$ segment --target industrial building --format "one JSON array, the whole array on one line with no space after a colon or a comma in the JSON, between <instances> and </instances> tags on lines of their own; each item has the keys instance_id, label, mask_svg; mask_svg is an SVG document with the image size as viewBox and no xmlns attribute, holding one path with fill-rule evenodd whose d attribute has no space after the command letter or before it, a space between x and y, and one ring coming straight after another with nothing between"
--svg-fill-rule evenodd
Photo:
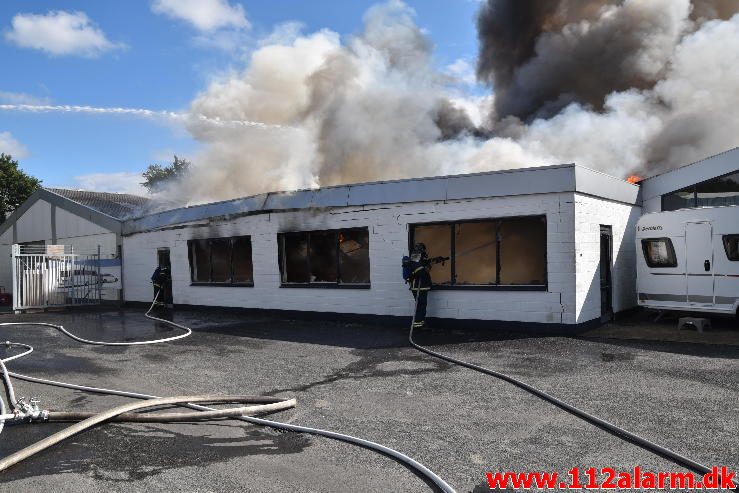
<instances>
[{"instance_id":1,"label":"industrial building","mask_svg":"<svg viewBox=\"0 0 739 493\"><path fill-rule=\"evenodd\" d=\"M148 278L162 255L171 261L174 304L221 306L331 314L407 316L411 313L411 298L401 276L400 262L411 242L422 241L428 246L430 256L449 256L451 260L432 269L433 290L429 301L429 316L435 319L500 321L554 325L588 324L635 305L633 229L642 212L638 202L639 186L571 164L465 175L358 184L292 192L270 193L246 198L167 211L126 221L123 228L124 286L127 301L151 301L152 291ZM611 266L602 273L609 281L601 284L600 266Z\"/></svg>"},{"instance_id":2,"label":"industrial building","mask_svg":"<svg viewBox=\"0 0 739 493\"><path fill-rule=\"evenodd\" d=\"M49 188L39 188L0 225L0 284L4 289L11 290L13 285L12 277L11 248L15 243L38 250L47 245L65 245L67 250L83 254L100 254L99 264L106 281L101 293L105 300L122 300L121 267L122 224L124 219L143 210L150 200L136 195Z\"/></svg>"},{"instance_id":3,"label":"industrial building","mask_svg":"<svg viewBox=\"0 0 739 493\"><path fill-rule=\"evenodd\" d=\"M288 192L277 192L141 215L103 213L49 190L39 191L5 223L0 231L5 257L11 243L43 240L48 244L69 242L80 245L104 244L103 254L122 262L121 289L126 302L150 302L153 294L149 276L159 263L171 265L173 301L175 305L212 306L296 312L306 315L331 315L409 317L413 302L401 275L400 261L414 241L425 242L431 256L451 257L431 270L434 286L429 301L429 317L437 322L483 321L487 325L533 325L545 328L594 325L637 305L635 232L638 219L646 212L710 205L739 205L739 148L645 180L638 185L574 164L569 164L462 175L356 184ZM140 197L130 199L129 206L143 207ZM67 222L77 224L73 235ZM56 226L46 218L56 216Z\"/></svg>"}]
</instances>

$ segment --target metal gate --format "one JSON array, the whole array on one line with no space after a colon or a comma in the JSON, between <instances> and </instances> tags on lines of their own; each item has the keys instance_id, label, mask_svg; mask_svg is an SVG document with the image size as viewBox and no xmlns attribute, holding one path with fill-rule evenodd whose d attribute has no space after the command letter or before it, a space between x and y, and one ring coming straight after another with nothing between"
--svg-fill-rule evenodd
<instances>
[{"instance_id":1,"label":"metal gate","mask_svg":"<svg viewBox=\"0 0 739 493\"><path fill-rule=\"evenodd\" d=\"M12 248L13 310L38 309L53 307L99 304L101 300L100 254L75 254L70 245L28 245L14 244Z\"/></svg>"}]
</instances>

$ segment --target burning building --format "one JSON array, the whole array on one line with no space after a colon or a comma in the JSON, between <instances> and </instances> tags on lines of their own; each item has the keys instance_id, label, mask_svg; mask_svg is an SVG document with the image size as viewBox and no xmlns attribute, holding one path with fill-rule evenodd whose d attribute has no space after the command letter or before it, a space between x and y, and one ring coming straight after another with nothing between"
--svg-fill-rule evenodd
<instances>
[{"instance_id":1,"label":"burning building","mask_svg":"<svg viewBox=\"0 0 739 493\"><path fill-rule=\"evenodd\" d=\"M429 311L432 324L455 325L476 322L490 328L499 323L507 327L574 328L595 325L637 304L635 273L638 252L635 246L636 223L644 213L679 209L739 205L739 148L634 183L574 164L568 164L459 175L364 183L285 192L274 192L130 217L131 211L119 214L122 197L65 191L39 191L1 226L0 243L9 250L12 243L93 245L111 237L112 257L106 246L99 264L114 262L120 269L122 297L126 302L152 302L151 275L156 265L170 265L172 278L171 299L175 305L224 307L297 313L304 316L393 318L410 317L414 303L401 274L401 260L414 242L424 242L430 255L450 258L433 267ZM0 270L3 279L11 279L12 263L3 261ZM116 206L116 210L102 210L104 205Z\"/></svg>"},{"instance_id":2,"label":"burning building","mask_svg":"<svg viewBox=\"0 0 739 493\"><path fill-rule=\"evenodd\" d=\"M123 226L124 286L126 301L150 302L149 276L160 258L170 259L175 305L201 305L301 312L305 314L409 317L413 302L401 275L400 262L413 242L425 242L431 256L450 257L431 271L434 287L430 300L429 317L457 323L466 320L560 326L593 323L634 305L634 225L641 214L637 185L572 164L494 172L338 186L303 191L268 193L240 199L171 210L126 221Z\"/></svg>"}]
</instances>

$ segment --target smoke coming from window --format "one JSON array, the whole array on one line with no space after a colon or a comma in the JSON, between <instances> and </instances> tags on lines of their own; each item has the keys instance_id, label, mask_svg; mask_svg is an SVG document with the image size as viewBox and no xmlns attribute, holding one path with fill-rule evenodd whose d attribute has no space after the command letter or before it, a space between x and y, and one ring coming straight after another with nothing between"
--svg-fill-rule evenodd
<instances>
[{"instance_id":1,"label":"smoke coming from window","mask_svg":"<svg viewBox=\"0 0 739 493\"><path fill-rule=\"evenodd\" d=\"M202 118L185 120L188 130L204 145L201 154L192 158L196 165L172 194L191 203L230 198L272 190L304 188L354 182L470 172L574 162L624 178L630 174L650 175L739 145L739 14L739 0L658 0L586 1L490 0L481 3L477 24L480 46L477 64L477 79L491 88L487 97L472 96L434 61L432 43L415 22L413 10L398 0L372 7L366 14L362 31L346 40L329 30L303 34L292 25L278 29L255 49L245 67L211 83L191 104L190 111ZM208 121L260 121L270 127L217 126Z\"/></svg>"}]
</instances>

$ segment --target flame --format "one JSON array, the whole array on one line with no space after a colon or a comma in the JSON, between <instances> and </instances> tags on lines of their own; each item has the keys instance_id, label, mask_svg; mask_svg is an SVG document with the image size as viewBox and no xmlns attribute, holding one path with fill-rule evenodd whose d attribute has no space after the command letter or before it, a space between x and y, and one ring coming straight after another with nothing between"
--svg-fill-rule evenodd
<instances>
[{"instance_id":1,"label":"flame","mask_svg":"<svg viewBox=\"0 0 739 493\"><path fill-rule=\"evenodd\" d=\"M641 177L637 175L631 175L625 180L628 182L634 184L638 184L641 180L642 182L642 177Z\"/></svg>"}]
</instances>

